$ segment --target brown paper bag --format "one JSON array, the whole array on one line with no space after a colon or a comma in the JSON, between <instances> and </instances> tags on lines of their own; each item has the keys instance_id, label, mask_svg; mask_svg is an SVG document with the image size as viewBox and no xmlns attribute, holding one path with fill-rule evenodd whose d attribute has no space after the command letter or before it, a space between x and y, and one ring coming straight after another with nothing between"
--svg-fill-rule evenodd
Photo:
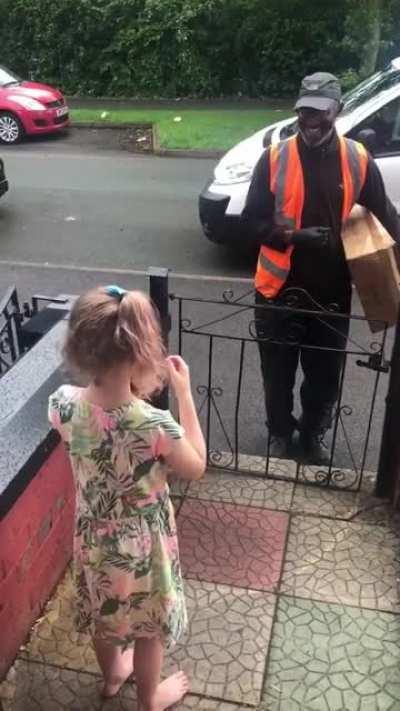
<instances>
[{"instance_id":1,"label":"brown paper bag","mask_svg":"<svg viewBox=\"0 0 400 711\"><path fill-rule=\"evenodd\" d=\"M400 275L395 256L394 241L376 217L362 206L355 205L344 227L342 234L344 249L351 275L372 332L382 331L386 325L394 325L397 321L400 304Z\"/></svg>"}]
</instances>

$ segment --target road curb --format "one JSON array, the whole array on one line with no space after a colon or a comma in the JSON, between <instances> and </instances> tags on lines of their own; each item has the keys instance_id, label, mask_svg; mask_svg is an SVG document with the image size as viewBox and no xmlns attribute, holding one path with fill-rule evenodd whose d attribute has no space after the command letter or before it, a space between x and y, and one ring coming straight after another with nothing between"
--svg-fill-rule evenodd
<instances>
[{"instance_id":1,"label":"road curb","mask_svg":"<svg viewBox=\"0 0 400 711\"><path fill-rule=\"evenodd\" d=\"M182 149L157 149L153 151L155 155L162 157L200 158L217 159L221 158L226 152L225 150L210 150L208 151L204 150Z\"/></svg>"},{"instance_id":2,"label":"road curb","mask_svg":"<svg viewBox=\"0 0 400 711\"><path fill-rule=\"evenodd\" d=\"M158 138L156 129L154 124L150 122L126 123L121 123L93 121L87 122L82 121L80 122L72 122L69 128L69 135L71 139L78 137L82 144L82 136L86 136L86 142L94 145L99 144L102 148L105 145L110 146L133 153L140 154L153 154L158 148Z\"/></svg>"},{"instance_id":3,"label":"road curb","mask_svg":"<svg viewBox=\"0 0 400 711\"><path fill-rule=\"evenodd\" d=\"M109 143L114 144L123 150L139 154L150 154L161 157L188 158L217 159L221 158L226 151L221 150L168 149L160 147L158 133L156 124L150 122L134 123L122 123L93 121L89 122L71 122L70 131L86 132L91 141L95 140L96 135L101 136L101 141L104 145L104 139L110 138ZM142 145L137 141L143 141ZM151 140L149 137L151 133Z\"/></svg>"}]
</instances>

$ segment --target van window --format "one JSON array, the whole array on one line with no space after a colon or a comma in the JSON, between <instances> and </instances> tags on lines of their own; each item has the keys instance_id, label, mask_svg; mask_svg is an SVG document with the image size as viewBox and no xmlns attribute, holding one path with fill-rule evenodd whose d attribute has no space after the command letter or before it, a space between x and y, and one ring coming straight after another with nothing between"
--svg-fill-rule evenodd
<instances>
[{"instance_id":1,"label":"van window","mask_svg":"<svg viewBox=\"0 0 400 711\"><path fill-rule=\"evenodd\" d=\"M382 91L387 90L400 82L400 71L391 64L385 70L376 73L362 82L353 89L344 95L343 100L344 104L342 114L348 113L372 98Z\"/></svg>"},{"instance_id":2,"label":"van window","mask_svg":"<svg viewBox=\"0 0 400 711\"><path fill-rule=\"evenodd\" d=\"M400 96L382 107L371 115L356 127L349 135L353 138L357 138L357 134L364 129L373 129L376 134L376 144L375 155L380 156L400 153Z\"/></svg>"}]
</instances>

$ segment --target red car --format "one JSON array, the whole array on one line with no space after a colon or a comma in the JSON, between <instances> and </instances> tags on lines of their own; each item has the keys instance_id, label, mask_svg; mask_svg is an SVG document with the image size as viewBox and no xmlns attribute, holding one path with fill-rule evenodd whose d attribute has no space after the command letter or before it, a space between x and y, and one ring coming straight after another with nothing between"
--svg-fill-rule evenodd
<instances>
[{"instance_id":1,"label":"red car","mask_svg":"<svg viewBox=\"0 0 400 711\"><path fill-rule=\"evenodd\" d=\"M0 143L9 145L17 143L24 135L43 134L56 132L66 128L69 124L69 118L68 109L64 97L60 91L44 84L22 80L4 67L0 65Z\"/></svg>"}]
</instances>

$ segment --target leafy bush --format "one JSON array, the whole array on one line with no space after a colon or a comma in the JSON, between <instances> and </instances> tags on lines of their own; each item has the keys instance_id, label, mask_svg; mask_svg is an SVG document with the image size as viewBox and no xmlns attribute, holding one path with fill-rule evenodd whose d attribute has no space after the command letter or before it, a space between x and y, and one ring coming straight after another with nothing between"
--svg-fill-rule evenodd
<instances>
[{"instance_id":1,"label":"leafy bush","mask_svg":"<svg viewBox=\"0 0 400 711\"><path fill-rule=\"evenodd\" d=\"M361 69L364 39L359 34L360 18L374 18L373 8L361 13L359 0L228 0L57 0L57 4L51 0L0 0L2 63L26 77L30 76L62 86L67 93L113 96L224 96L245 95L249 96L286 95L295 93L302 76L318 69L328 70L342 74L348 87ZM369 4L384 4L386 8L379 42L388 54L395 47L393 8L397 8L397 0L362 0Z\"/></svg>"},{"instance_id":2,"label":"leafy bush","mask_svg":"<svg viewBox=\"0 0 400 711\"><path fill-rule=\"evenodd\" d=\"M360 81L360 73L351 68L349 68L344 72L338 75L340 80L343 92L347 92L356 86Z\"/></svg>"}]
</instances>

